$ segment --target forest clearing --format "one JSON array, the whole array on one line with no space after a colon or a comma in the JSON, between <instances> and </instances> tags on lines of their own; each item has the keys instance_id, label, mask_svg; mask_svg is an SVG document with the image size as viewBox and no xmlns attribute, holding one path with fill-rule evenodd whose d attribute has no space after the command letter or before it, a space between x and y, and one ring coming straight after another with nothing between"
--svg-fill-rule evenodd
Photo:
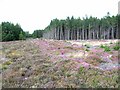
<instances>
[{"instance_id":1,"label":"forest clearing","mask_svg":"<svg viewBox=\"0 0 120 90\"><path fill-rule=\"evenodd\" d=\"M5 42L1 42L2 46L2 48L0 52L0 56L2 57L0 61L0 68L2 71L2 87L5 88L91 88L89 87L96 88L118 88L119 84L118 83L118 70L120 66L118 63L118 57L120 56L118 52L120 49L118 39L106 40L55 40L49 39L51 40L43 39L30 39L28 40L13 41Z\"/></svg>"}]
</instances>

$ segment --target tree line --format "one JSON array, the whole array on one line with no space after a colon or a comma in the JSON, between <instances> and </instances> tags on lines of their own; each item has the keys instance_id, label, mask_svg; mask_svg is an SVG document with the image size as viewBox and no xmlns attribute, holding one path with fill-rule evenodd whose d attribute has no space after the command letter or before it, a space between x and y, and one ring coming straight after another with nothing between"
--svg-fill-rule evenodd
<instances>
[{"instance_id":1,"label":"tree line","mask_svg":"<svg viewBox=\"0 0 120 90\"><path fill-rule=\"evenodd\" d=\"M25 36L24 38L25 34L20 25L19 24L15 24L15 26L13 23L7 22L2 22L1 27L2 25L2 31L1 35L2 37L2 41L11 41L18 40L25 39Z\"/></svg>"},{"instance_id":2,"label":"tree line","mask_svg":"<svg viewBox=\"0 0 120 90\"><path fill-rule=\"evenodd\" d=\"M9 41L22 40L26 40L28 38L41 38L42 36L42 34L43 30L34 30L34 31L31 35L28 31L24 31L19 24L14 24L10 22L2 22L0 25L0 41Z\"/></svg>"},{"instance_id":3,"label":"tree line","mask_svg":"<svg viewBox=\"0 0 120 90\"><path fill-rule=\"evenodd\" d=\"M22 40L26 40L28 38L43 38L48 39L65 40L80 40L97 39L119 39L120 37L119 32L120 34L120 29L119 31L120 25L120 15L112 16L111 17L108 11L107 15L100 19L96 17L91 17L93 16L87 17L86 15L86 17L81 19L81 18L68 17L64 20L60 20L56 18L56 19L51 20L50 24L43 30L34 30L34 31L31 35L28 31L24 31L19 24L14 24L10 22L2 22L0 25L0 41L7 41Z\"/></svg>"},{"instance_id":4,"label":"tree line","mask_svg":"<svg viewBox=\"0 0 120 90\"><path fill-rule=\"evenodd\" d=\"M96 39L117 39L119 38L119 34L117 33L119 33L118 28L120 27L118 27L120 23L120 15L112 16L110 16L109 11L106 16L100 19L96 17L91 17L93 16L88 17L86 16L85 18L81 19L82 18L77 18L77 19L72 16L70 19L70 17L66 17L68 18L64 20L55 19L50 22L50 25L49 25L44 29L43 38L49 39L64 40L79 40Z\"/></svg>"}]
</instances>

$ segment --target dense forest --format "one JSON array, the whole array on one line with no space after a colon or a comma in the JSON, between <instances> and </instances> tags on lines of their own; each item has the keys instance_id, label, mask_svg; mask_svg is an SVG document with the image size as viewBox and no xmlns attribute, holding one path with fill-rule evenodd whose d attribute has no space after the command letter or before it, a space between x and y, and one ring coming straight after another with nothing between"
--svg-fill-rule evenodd
<instances>
[{"instance_id":1,"label":"dense forest","mask_svg":"<svg viewBox=\"0 0 120 90\"><path fill-rule=\"evenodd\" d=\"M32 37L35 38L39 38L43 37L43 30L36 30L32 33Z\"/></svg>"},{"instance_id":2,"label":"dense forest","mask_svg":"<svg viewBox=\"0 0 120 90\"><path fill-rule=\"evenodd\" d=\"M0 41L9 41L22 40L26 40L28 38L41 38L42 36L42 34L43 30L33 30L35 31L31 34L30 35L29 31L24 31L19 24L14 24L10 22L2 22L0 26L2 27L0 30L1 32L0 34L1 38L0 36L1 40Z\"/></svg>"},{"instance_id":3,"label":"dense forest","mask_svg":"<svg viewBox=\"0 0 120 90\"><path fill-rule=\"evenodd\" d=\"M96 17L91 17L93 16L88 17L86 16L85 18L81 19L82 18L77 18L77 19L72 16L71 18L69 17L68 16L66 20L61 20L55 19L51 21L50 25L47 26L44 31L43 38L49 39L66 40L76 40L81 39L79 40L95 39L116 39L120 38L118 36L119 31L118 33L118 27L120 23L119 24L120 19L120 15L112 16L110 16L109 11L106 16L100 19L99 19Z\"/></svg>"},{"instance_id":4,"label":"dense forest","mask_svg":"<svg viewBox=\"0 0 120 90\"><path fill-rule=\"evenodd\" d=\"M119 35L119 29L118 29L120 25L120 15L112 16L110 16L109 11L106 16L100 19L96 17L91 17L93 16L87 17L86 15L86 17L81 19L81 18L68 17L64 20L60 20L56 18L57 19L51 20L50 25L49 25L43 30L33 30L35 31L31 34L30 35L28 31L24 31L19 24L14 24L10 22L2 22L0 25L2 30L0 35L2 38L1 42L2 41L9 41L20 40L24 40L28 38L43 38L48 39L65 40L79 40L96 39L116 39L120 38Z\"/></svg>"},{"instance_id":5,"label":"dense forest","mask_svg":"<svg viewBox=\"0 0 120 90\"><path fill-rule=\"evenodd\" d=\"M2 34L1 32L2 36L2 41L9 41L20 40L24 40L25 38L25 33L19 24L14 25L13 23L7 22L2 22L1 27L2 25Z\"/></svg>"}]
</instances>

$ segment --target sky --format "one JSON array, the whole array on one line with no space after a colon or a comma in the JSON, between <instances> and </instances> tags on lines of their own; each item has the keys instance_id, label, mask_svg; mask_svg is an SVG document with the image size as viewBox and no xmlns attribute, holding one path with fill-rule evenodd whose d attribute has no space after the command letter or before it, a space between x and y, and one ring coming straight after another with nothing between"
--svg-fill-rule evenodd
<instances>
[{"instance_id":1,"label":"sky","mask_svg":"<svg viewBox=\"0 0 120 90\"><path fill-rule=\"evenodd\" d=\"M107 16L107 12L110 12L110 16L119 14L118 13L118 3L120 0L0 0L0 23L6 21L16 24L16 23L20 24L22 28L25 31L29 31L31 34L34 30L43 29L49 25L51 20L56 19L54 18L62 19L66 19L69 15L69 17L73 16L76 18L80 17L81 18L85 17L87 14L88 18L90 16L92 16L100 18L105 16L106 14Z\"/></svg>"}]
</instances>

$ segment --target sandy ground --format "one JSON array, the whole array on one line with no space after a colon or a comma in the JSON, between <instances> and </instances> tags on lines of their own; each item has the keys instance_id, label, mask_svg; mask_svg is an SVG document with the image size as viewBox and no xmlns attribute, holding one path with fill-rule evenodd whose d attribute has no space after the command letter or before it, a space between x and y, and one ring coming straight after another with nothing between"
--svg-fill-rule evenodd
<instances>
[{"instance_id":1,"label":"sandy ground","mask_svg":"<svg viewBox=\"0 0 120 90\"><path fill-rule=\"evenodd\" d=\"M96 40L89 40L85 41L87 40L83 40L71 41L66 41L71 43L73 44L82 45L88 44L94 46L98 46L102 44L105 45L103 44L108 44L112 43L110 42L115 43L119 41L118 39L113 39L115 40L98 40L100 41Z\"/></svg>"}]
</instances>

